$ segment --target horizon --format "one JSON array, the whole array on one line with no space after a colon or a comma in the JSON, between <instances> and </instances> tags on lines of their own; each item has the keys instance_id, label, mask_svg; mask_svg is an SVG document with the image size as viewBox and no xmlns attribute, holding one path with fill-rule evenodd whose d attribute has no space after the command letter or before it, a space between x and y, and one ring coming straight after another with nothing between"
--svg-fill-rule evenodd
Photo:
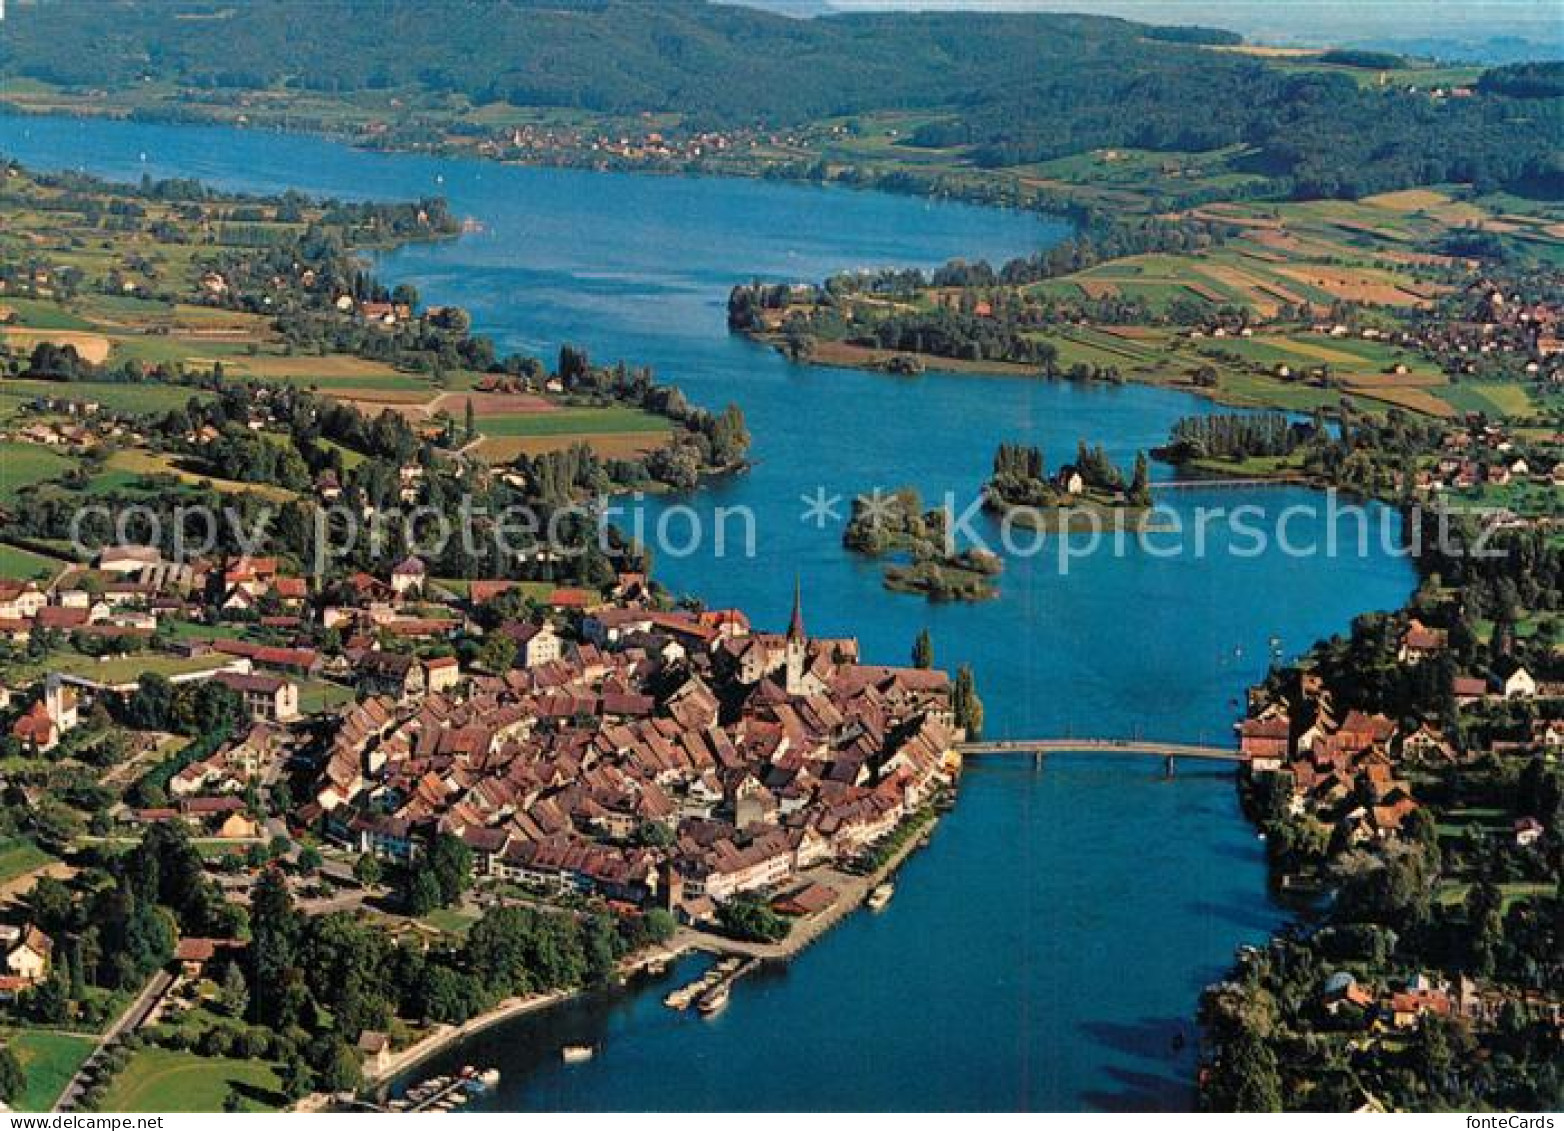
<instances>
[{"instance_id":1,"label":"horizon","mask_svg":"<svg viewBox=\"0 0 1564 1131\"><path fill-rule=\"evenodd\" d=\"M797 18L888 12L970 11L976 13L1096 15L1158 25L1206 25L1236 32L1253 41L1316 46L1355 44L1366 42L1431 42L1443 40L1475 47L1509 39L1520 39L1564 52L1564 23L1549 0L1486 0L1458 5L1442 0L1397 0L1395 4L1364 5L1342 0L1073 0L713 0L775 12Z\"/></svg>"}]
</instances>

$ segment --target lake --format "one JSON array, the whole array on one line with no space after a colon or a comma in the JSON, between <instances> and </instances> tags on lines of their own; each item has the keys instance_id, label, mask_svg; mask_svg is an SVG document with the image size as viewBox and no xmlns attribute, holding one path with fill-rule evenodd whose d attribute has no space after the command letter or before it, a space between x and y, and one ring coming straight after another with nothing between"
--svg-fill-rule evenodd
<instances>
[{"instance_id":1,"label":"lake","mask_svg":"<svg viewBox=\"0 0 1564 1131\"><path fill-rule=\"evenodd\" d=\"M995 601L941 606L883 590L878 570L840 549L841 522L805 522L805 496L828 498L915 484L929 501L972 499L1001 439L1042 445L1053 465L1072 457L1078 440L1102 444L1124 466L1202 403L1172 391L928 373L914 378L797 365L725 331L726 292L748 279L815 280L836 269L1022 255L1064 238L1066 227L1032 215L855 191L749 181L537 170L464 160L365 153L315 138L224 129L0 117L0 151L38 168L77 168L111 177L194 176L227 188L393 199L441 192L483 232L380 256L385 280L414 282L428 302L461 305L504 347L551 355L564 340L588 347L595 359L647 364L708 408L739 403L754 436L754 470L686 498L645 501L644 521L711 525L717 507L754 516L755 554L659 553L655 572L673 590L744 608L761 627L783 628L797 577L811 633L858 636L869 661L903 663L920 628L931 629L940 666L973 665L993 737L1072 733L1221 741L1273 655L1292 655L1368 610L1398 607L1414 585L1410 564L1380 547L1340 557L1224 553L1237 534L1217 523L1204 554L1165 555L1137 545L1060 564L1055 553L1009 559ZM1262 848L1240 815L1232 775L1182 764L1171 780L1149 759L1064 755L1035 771L1027 761L973 760L955 810L904 868L889 909L853 916L787 967L739 983L726 1011L710 1022L669 1012L658 989L603 996L502 1025L431 1065L498 1064L503 1073L496 1109L1180 1109L1193 1104L1194 1013L1200 988L1222 973L1237 945L1262 939L1285 915L1267 896ZM1320 497L1299 489L1188 489L1160 496L1183 521L1205 508L1253 507L1269 518L1305 506L1289 528L1299 543L1353 519L1320 512ZM561 1065L558 1047L579 1040L602 1046L589 1064Z\"/></svg>"}]
</instances>

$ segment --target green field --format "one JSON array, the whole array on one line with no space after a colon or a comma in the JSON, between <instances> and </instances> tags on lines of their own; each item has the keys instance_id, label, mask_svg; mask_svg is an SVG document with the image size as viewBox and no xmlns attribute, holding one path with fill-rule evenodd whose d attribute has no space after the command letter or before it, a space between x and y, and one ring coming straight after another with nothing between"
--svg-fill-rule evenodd
<instances>
[{"instance_id":1,"label":"green field","mask_svg":"<svg viewBox=\"0 0 1564 1131\"><path fill-rule=\"evenodd\" d=\"M42 396L66 396L77 401L95 401L110 411L134 413L164 412L185 406L193 396L204 401L212 394L190 387L152 382L69 382L8 379L0 383L0 415L4 415L7 406L19 406Z\"/></svg>"},{"instance_id":2,"label":"green field","mask_svg":"<svg viewBox=\"0 0 1564 1131\"><path fill-rule=\"evenodd\" d=\"M59 572L64 563L56 559L46 557L10 544L0 543L0 578L27 580L50 577Z\"/></svg>"},{"instance_id":3,"label":"green field","mask_svg":"<svg viewBox=\"0 0 1564 1131\"><path fill-rule=\"evenodd\" d=\"M0 441L0 504L15 503L23 487L61 476L74 465L68 457L52 449L34 444L16 441Z\"/></svg>"},{"instance_id":4,"label":"green field","mask_svg":"<svg viewBox=\"0 0 1564 1131\"><path fill-rule=\"evenodd\" d=\"M94 328L91 323L54 302L42 299L8 298L0 300L0 306L11 310L16 316L16 325L32 329L67 330L90 330Z\"/></svg>"},{"instance_id":5,"label":"green field","mask_svg":"<svg viewBox=\"0 0 1564 1131\"><path fill-rule=\"evenodd\" d=\"M1462 412L1480 412L1499 417L1529 416L1534 407L1527 389L1521 384L1464 382L1439 391L1440 397Z\"/></svg>"},{"instance_id":6,"label":"green field","mask_svg":"<svg viewBox=\"0 0 1564 1131\"><path fill-rule=\"evenodd\" d=\"M667 420L641 410L622 407L568 408L560 411L511 414L481 417L477 423L480 432L486 436L517 437L666 432L670 426Z\"/></svg>"},{"instance_id":7,"label":"green field","mask_svg":"<svg viewBox=\"0 0 1564 1131\"><path fill-rule=\"evenodd\" d=\"M338 452L340 454L344 471L351 471L356 467L366 462L368 457L359 452L328 439L320 439L319 443L322 448Z\"/></svg>"},{"instance_id":8,"label":"green field","mask_svg":"<svg viewBox=\"0 0 1564 1131\"><path fill-rule=\"evenodd\" d=\"M168 677L216 669L232 661L232 657L217 655L188 657L149 652L101 660L69 651L57 651L39 659L13 665L4 669L6 675L16 680L31 681L51 672L82 677L110 686L134 683L142 673L155 673Z\"/></svg>"},{"instance_id":9,"label":"green field","mask_svg":"<svg viewBox=\"0 0 1564 1131\"><path fill-rule=\"evenodd\" d=\"M55 861L57 859L27 838L0 838L0 884L6 883Z\"/></svg>"},{"instance_id":10,"label":"green field","mask_svg":"<svg viewBox=\"0 0 1564 1131\"><path fill-rule=\"evenodd\" d=\"M26 1078L25 1090L12 1106L17 1110L31 1112L46 1112L50 1109L68 1082L96 1045L96 1038L45 1031L18 1031L6 1037L5 1043L17 1056Z\"/></svg>"},{"instance_id":11,"label":"green field","mask_svg":"<svg viewBox=\"0 0 1564 1131\"><path fill-rule=\"evenodd\" d=\"M272 1065L266 1062L202 1057L190 1052L153 1048L139 1050L111 1084L100 1107L107 1112L220 1112L231 1091L239 1090L249 1110L276 1110L287 1103L280 1091L280 1081Z\"/></svg>"}]
</instances>

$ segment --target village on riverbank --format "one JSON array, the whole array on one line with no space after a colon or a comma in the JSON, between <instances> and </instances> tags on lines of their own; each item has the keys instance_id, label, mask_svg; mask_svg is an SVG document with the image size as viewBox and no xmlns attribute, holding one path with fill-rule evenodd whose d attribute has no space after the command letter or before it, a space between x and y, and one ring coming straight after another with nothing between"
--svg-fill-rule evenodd
<instances>
[{"instance_id":1,"label":"village on riverbank","mask_svg":"<svg viewBox=\"0 0 1564 1131\"><path fill-rule=\"evenodd\" d=\"M601 490L730 471L743 463L742 417L705 415L640 372L599 368L567 347L553 373L529 358L498 359L455 309L428 307L361 274L346 246L442 236L455 228L438 201L409 208L222 196L185 182L122 187L7 169L0 209L41 215L3 270L5 578L0 584L0 705L7 786L6 968L0 993L16 1107L265 1109L375 1086L467 1033L691 949L774 959L791 955L865 900L928 829L960 773L959 740L978 717L971 688L930 667L862 664L856 640L809 637L800 591L786 632L756 632L742 611L676 605L646 575L634 548L576 520L562 545L437 546L423 557L398 542L346 545L320 574L308 513L387 518L472 492L487 506L569 512ZM263 553L222 541L189 554L180 515L202 508L272 525ZM641 449L616 447L615 412L649 420ZM106 211L128 221L90 254L73 251ZM147 538L129 543L114 516L136 509ZM479 943L523 949L502 963L473 955ZM72 523L83 505L101 514L87 529ZM537 443L490 451L493 435Z\"/></svg>"}]
</instances>

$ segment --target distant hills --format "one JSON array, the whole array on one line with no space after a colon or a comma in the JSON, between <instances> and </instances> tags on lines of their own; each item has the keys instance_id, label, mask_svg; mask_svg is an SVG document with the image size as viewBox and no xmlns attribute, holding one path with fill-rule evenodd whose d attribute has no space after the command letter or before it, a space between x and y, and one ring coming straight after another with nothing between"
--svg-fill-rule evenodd
<instances>
[{"instance_id":1,"label":"distant hills","mask_svg":"<svg viewBox=\"0 0 1564 1131\"><path fill-rule=\"evenodd\" d=\"M1197 151L1241 144L1254 147L1254 167L1296 195L1354 195L1410 184L1454 180L1548 188L1560 178L1555 142L1564 126L1559 99L1516 99L1505 84L1489 84L1481 96L1435 102L1426 95L1370 89L1341 74L1301 73L1246 54L1211 51L1199 41L1221 42L1229 33L1158 29L1117 19L1077 15L941 13L871 13L806 20L699 0L440 0L273 0L261 5L226 0L13 0L0 33L0 76L115 90L157 79L192 91L290 88L344 94L407 88L522 106L567 107L607 114L675 111L691 126L780 125L894 109L928 114L910 144L963 150L978 164L1005 167L1108 146Z\"/></svg>"}]
</instances>

